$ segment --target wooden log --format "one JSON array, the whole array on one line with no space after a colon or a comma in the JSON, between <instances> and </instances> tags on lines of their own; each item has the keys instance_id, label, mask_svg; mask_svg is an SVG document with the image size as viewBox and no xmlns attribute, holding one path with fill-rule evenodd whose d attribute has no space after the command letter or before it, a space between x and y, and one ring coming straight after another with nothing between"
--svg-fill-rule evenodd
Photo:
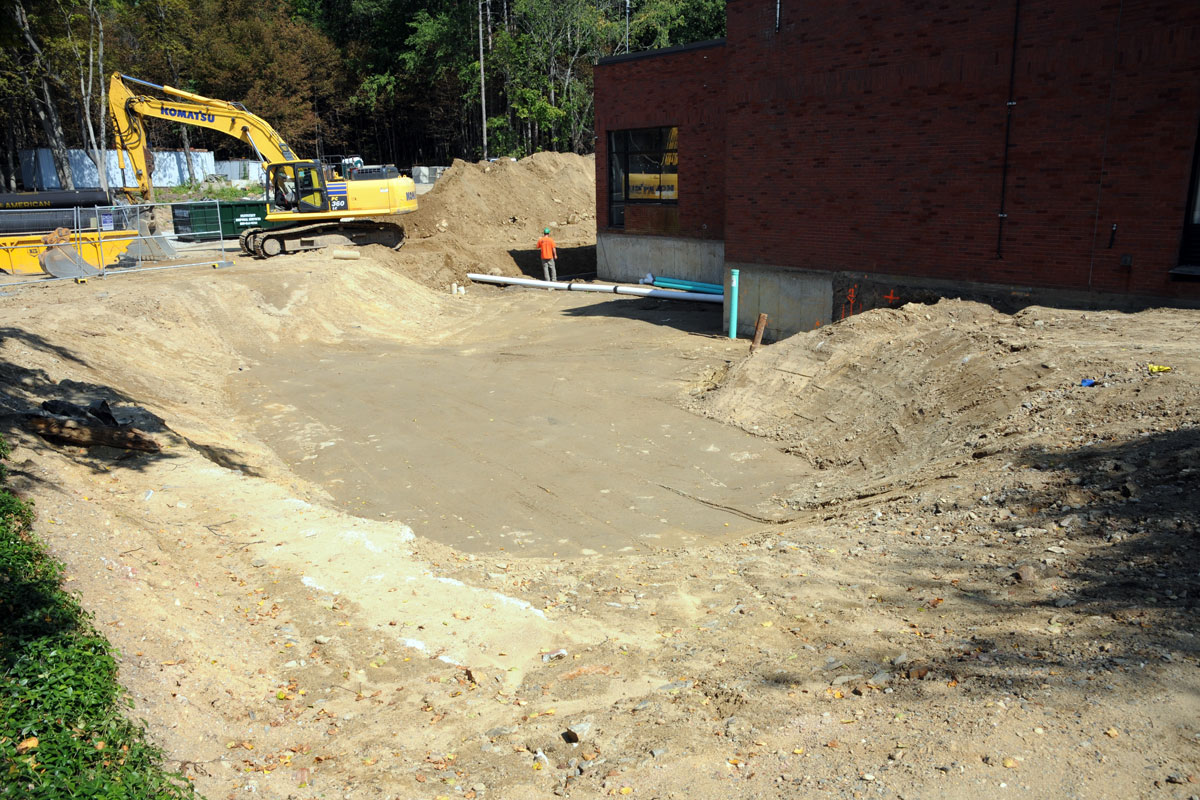
<instances>
[{"instance_id":1,"label":"wooden log","mask_svg":"<svg viewBox=\"0 0 1200 800\"><path fill-rule=\"evenodd\" d=\"M757 320L753 340L749 351L752 353L761 345L761 341L766 327L768 316L766 313L759 313Z\"/></svg>"},{"instance_id":2,"label":"wooden log","mask_svg":"<svg viewBox=\"0 0 1200 800\"><path fill-rule=\"evenodd\" d=\"M161 448L157 442L145 434L131 427L111 427L96 423L78 420L64 420L36 415L27 415L24 420L26 428L49 440L85 447L102 446L149 452L160 452Z\"/></svg>"}]
</instances>

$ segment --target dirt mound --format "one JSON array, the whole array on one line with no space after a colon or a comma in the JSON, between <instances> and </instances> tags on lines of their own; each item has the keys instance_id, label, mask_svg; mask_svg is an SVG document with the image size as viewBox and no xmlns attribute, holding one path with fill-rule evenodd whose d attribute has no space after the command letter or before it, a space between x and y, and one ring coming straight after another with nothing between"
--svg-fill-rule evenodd
<instances>
[{"instance_id":1,"label":"dirt mound","mask_svg":"<svg viewBox=\"0 0 1200 800\"><path fill-rule=\"evenodd\" d=\"M0 336L0 383L10 388L0 393L0 413L30 411L48 397L80 401L106 398L115 404L134 396L148 412L171 421L171 428L192 441L213 441L223 436L229 415L224 405L227 376L253 369L261 355L275 348L327 345L372 336L391 341L435 341L448 319L458 319L469 313L464 306L376 262L372 255L396 255L381 247L370 247L360 261L331 263L321 255L296 256L214 274L211 281L191 270L160 274L148 295L142 285L106 283L90 303L48 303L31 322L27 313L9 313L13 325L26 324L30 330L53 331L88 330L103 346L65 350L46 346L42 336ZM238 445L269 474L281 466L265 449L244 440ZM81 394L65 394L58 382L67 376L79 384Z\"/></svg>"},{"instance_id":2,"label":"dirt mound","mask_svg":"<svg viewBox=\"0 0 1200 800\"><path fill-rule=\"evenodd\" d=\"M563 229L570 235L574 226L594 219L595 199L594 157L547 152L535 154L517 162L506 160L472 163L456 160L429 192L419 197L419 210L403 218L410 237L423 238L441 235L469 244L484 244L499 241L524 242L539 235L542 228Z\"/></svg>"},{"instance_id":3,"label":"dirt mound","mask_svg":"<svg viewBox=\"0 0 1200 800\"><path fill-rule=\"evenodd\" d=\"M962 451L1020 407L1022 388L1039 377L1039 366L1028 358L1027 347L1000 333L1013 323L985 306L947 300L933 307L915 305L869 312L840 324L791 337L733 368L720 388L705 397L701 407L705 414L758 434L783 440L818 469L853 466L889 471Z\"/></svg>"},{"instance_id":4,"label":"dirt mound","mask_svg":"<svg viewBox=\"0 0 1200 800\"><path fill-rule=\"evenodd\" d=\"M1090 315L1034 307L1010 317L982 304L944 300L933 306L915 305L871 311L836 325L787 338L733 367L716 388L697 399L694 407L705 415L787 444L787 451L804 457L815 469L859 471L867 481L898 481L911 472L1022 445L1034 445L1048 430L1082 429L1092 436L1104 436L1104 421L1114 413L1123 416L1154 402L1143 390L1147 375L1146 362L1137 359L1139 329L1171 323L1171 311L1153 311L1122 318L1123 346L1087 346L1088 338L1112 337L1112 315ZM822 497L821 483L811 491L811 501ZM1080 385L1083 379L1097 380L1096 388ZM1073 334L1059 334L1069 326Z\"/></svg>"},{"instance_id":5,"label":"dirt mound","mask_svg":"<svg viewBox=\"0 0 1200 800\"><path fill-rule=\"evenodd\" d=\"M379 254L380 261L427 287L445 291L454 283L467 286L469 272L511 275L541 275L535 244L544 228L550 228L560 248L560 276L595 273L595 157L556 153L538 153L517 162L507 160L473 163L456 160L429 192L418 197L419 210L394 220L404 225L408 239L398 254Z\"/></svg>"}]
</instances>

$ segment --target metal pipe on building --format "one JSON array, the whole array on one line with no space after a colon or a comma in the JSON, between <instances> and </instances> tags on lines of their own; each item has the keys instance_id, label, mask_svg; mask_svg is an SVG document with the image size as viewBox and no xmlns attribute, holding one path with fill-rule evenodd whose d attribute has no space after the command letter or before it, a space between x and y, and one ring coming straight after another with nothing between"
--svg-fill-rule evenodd
<instances>
[{"instance_id":1,"label":"metal pipe on building","mask_svg":"<svg viewBox=\"0 0 1200 800\"><path fill-rule=\"evenodd\" d=\"M1018 45L1021 1L1015 0L1012 38L1011 43L1010 70L1006 111L1004 146L1002 161L1002 181L1001 185L996 254L996 259L1003 259L1003 247L1004 225L1007 218L1006 202L1011 142L1013 111L1016 104L1014 92L1015 90L1016 62L1018 55Z\"/></svg>"}]
</instances>

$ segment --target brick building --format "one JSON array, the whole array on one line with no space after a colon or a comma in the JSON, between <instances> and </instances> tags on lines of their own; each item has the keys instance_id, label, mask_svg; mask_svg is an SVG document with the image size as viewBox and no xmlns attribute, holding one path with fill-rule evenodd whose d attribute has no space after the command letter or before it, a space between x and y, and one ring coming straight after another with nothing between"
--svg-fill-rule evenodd
<instances>
[{"instance_id":1,"label":"brick building","mask_svg":"<svg viewBox=\"0 0 1200 800\"><path fill-rule=\"evenodd\" d=\"M726 39L603 59L596 69L598 267L601 278L630 281L648 272L727 284L730 267L741 272L739 328L749 328L760 310L769 313L776 337L869 308L937 294L1012 295L1099 304L1127 301L1200 303L1200 3L1195 0L1082 2L1075 0L940 3L890 0L816 4L784 0L729 0Z\"/></svg>"}]
</instances>

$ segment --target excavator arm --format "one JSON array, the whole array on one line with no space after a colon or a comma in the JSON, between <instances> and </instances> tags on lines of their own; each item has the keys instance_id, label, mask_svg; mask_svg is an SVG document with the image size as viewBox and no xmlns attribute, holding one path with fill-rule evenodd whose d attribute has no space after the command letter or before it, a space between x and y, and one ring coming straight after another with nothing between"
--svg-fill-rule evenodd
<instances>
[{"instance_id":1,"label":"excavator arm","mask_svg":"<svg viewBox=\"0 0 1200 800\"><path fill-rule=\"evenodd\" d=\"M144 124L146 117L208 128L247 142L264 164L299 160L285 141L267 122L237 104L208 98L168 86L161 86L115 72L110 79L109 105L117 147L119 165L124 169L127 154L140 191L145 199L153 201L152 162ZM151 96L135 94L129 87L133 84L149 87L178 100L166 100Z\"/></svg>"},{"instance_id":2,"label":"excavator arm","mask_svg":"<svg viewBox=\"0 0 1200 800\"><path fill-rule=\"evenodd\" d=\"M403 242L404 228L394 222L372 218L407 213L417 209L415 185L410 177L400 175L394 166L355 170L345 177L328 172L319 161L299 159L271 125L238 104L208 98L175 88L149 83L116 72L110 79L109 103L120 166L123 170L128 155L142 199L154 203L153 156L146 137L146 119L161 119L215 130L250 144L263 166L265 180L264 221L278 227L247 227L239 236L243 252L261 257L341 245L381 244L396 248ZM134 93L133 85L148 87L167 98Z\"/></svg>"}]
</instances>

